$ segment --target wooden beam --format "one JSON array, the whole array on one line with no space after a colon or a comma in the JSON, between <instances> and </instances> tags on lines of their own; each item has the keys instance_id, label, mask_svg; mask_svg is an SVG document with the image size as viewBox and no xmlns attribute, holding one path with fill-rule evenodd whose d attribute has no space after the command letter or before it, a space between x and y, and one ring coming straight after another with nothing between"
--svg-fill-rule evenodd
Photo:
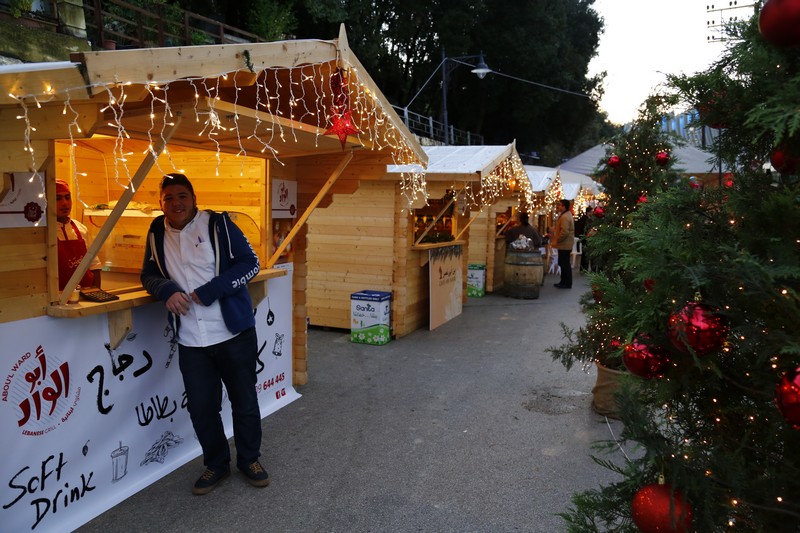
<instances>
[{"instance_id":1,"label":"wooden beam","mask_svg":"<svg viewBox=\"0 0 800 533\"><path fill-rule=\"evenodd\" d=\"M156 140L153 151L149 151L131 180L131 186L124 190L120 198L95 238L72 276L65 286L59 301L60 304L65 304L94 259L124 211L156 161L157 157L162 153L169 140L179 127L181 122L181 116L176 116L172 127Z\"/></svg>"},{"instance_id":2,"label":"wooden beam","mask_svg":"<svg viewBox=\"0 0 800 533\"><path fill-rule=\"evenodd\" d=\"M464 227L458 234L455 238L455 240L460 240L465 231L467 230L474 220L476 220L478 216L482 213L483 209L486 206L481 206L481 209L478 210L476 214L472 217L470 219Z\"/></svg>"},{"instance_id":3,"label":"wooden beam","mask_svg":"<svg viewBox=\"0 0 800 533\"><path fill-rule=\"evenodd\" d=\"M132 308L122 309L123 310L111 311L107 315L110 345L111 349L116 349L126 337L132 329Z\"/></svg>"},{"instance_id":4,"label":"wooden beam","mask_svg":"<svg viewBox=\"0 0 800 533\"><path fill-rule=\"evenodd\" d=\"M29 106L28 121L31 127L29 134L31 139L70 139L70 126L72 125L72 137L76 139L90 137L102 119L98 104L94 103L76 103L71 103L72 111L68 107L65 113L63 105L46 105L39 109L34 106ZM24 120L15 118L22 115L20 108L7 108L0 108L0 123L4 125L0 130L0 141L5 140L16 141L24 138L28 125Z\"/></svg>"},{"instance_id":5,"label":"wooden beam","mask_svg":"<svg viewBox=\"0 0 800 533\"><path fill-rule=\"evenodd\" d=\"M502 233L507 227L513 219L513 217L509 217L508 219L499 230L498 229L494 237L500 237Z\"/></svg>"},{"instance_id":6,"label":"wooden beam","mask_svg":"<svg viewBox=\"0 0 800 533\"><path fill-rule=\"evenodd\" d=\"M435 224L443 215L447 210L455 201L458 195L466 189L462 189L458 194L454 195L451 199L443 208L425 230L419 238L415 241L414 246L420 245L422 240L429 232L433 228Z\"/></svg>"},{"instance_id":7,"label":"wooden beam","mask_svg":"<svg viewBox=\"0 0 800 533\"><path fill-rule=\"evenodd\" d=\"M267 268L272 268L276 263L280 256L290 243L316 207L344 170L353 157L353 151L349 150L323 186L292 228L283 241L277 248L267 263Z\"/></svg>"},{"instance_id":8,"label":"wooden beam","mask_svg":"<svg viewBox=\"0 0 800 533\"><path fill-rule=\"evenodd\" d=\"M0 180L0 200L1 202L12 189L12 174L7 172L2 172L2 180Z\"/></svg>"},{"instance_id":9,"label":"wooden beam","mask_svg":"<svg viewBox=\"0 0 800 533\"><path fill-rule=\"evenodd\" d=\"M71 60L83 62L86 68L89 84L102 84L114 81L140 83L158 83L185 78L217 78L222 74L252 68L256 70L279 67L290 68L302 65L337 61L336 45L331 41L302 40L275 42L138 49L88 52L71 55ZM103 87L93 87L95 93L103 91Z\"/></svg>"},{"instance_id":10,"label":"wooden beam","mask_svg":"<svg viewBox=\"0 0 800 533\"><path fill-rule=\"evenodd\" d=\"M41 100L64 100L68 98L78 100L84 100L88 98L88 92L82 89L66 92L65 89L82 88L87 84L80 71L80 66L73 63L63 62L37 63L37 68L19 67L18 71L0 76L0 105L18 104L17 96L22 97L29 95L34 95ZM30 105L37 105L31 100L25 100ZM15 64L8 67L17 67Z\"/></svg>"}]
</instances>

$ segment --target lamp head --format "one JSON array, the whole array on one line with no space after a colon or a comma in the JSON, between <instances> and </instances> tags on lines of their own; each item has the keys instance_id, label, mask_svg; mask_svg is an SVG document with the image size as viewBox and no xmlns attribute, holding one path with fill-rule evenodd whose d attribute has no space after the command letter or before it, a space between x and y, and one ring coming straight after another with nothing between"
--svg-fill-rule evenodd
<instances>
[{"instance_id":1,"label":"lamp head","mask_svg":"<svg viewBox=\"0 0 800 533\"><path fill-rule=\"evenodd\" d=\"M479 60L475 68L471 70L472 73L477 75L479 79L484 79L487 74L492 72L485 62L484 57L482 52L481 52Z\"/></svg>"}]
</instances>

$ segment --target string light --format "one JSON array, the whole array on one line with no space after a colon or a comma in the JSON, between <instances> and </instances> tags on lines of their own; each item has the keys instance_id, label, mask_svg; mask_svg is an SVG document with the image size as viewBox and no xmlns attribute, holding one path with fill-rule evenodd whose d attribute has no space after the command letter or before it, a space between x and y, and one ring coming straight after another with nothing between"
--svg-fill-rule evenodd
<instances>
[{"instance_id":1,"label":"string light","mask_svg":"<svg viewBox=\"0 0 800 533\"><path fill-rule=\"evenodd\" d=\"M50 84L46 84L43 94L11 95L20 105L21 113L17 118L26 123L23 149L30 154L32 171L36 174L36 157L30 135L37 130L31 123L28 100L34 102L37 109L58 95L64 95L65 101L62 115L72 114L68 127L70 158L76 183L81 175L77 167L75 153L75 137L82 131L78 123L79 115L72 106L70 92L81 89L91 94L98 90L107 94L107 103L100 111L108 116L107 125L116 133L113 151L115 181L121 188L132 188L125 145L130 136L125 127L126 86L139 85L147 91L150 105L150 126L145 133L148 141L146 152L153 153L156 135L162 139L174 115L171 107L169 89L174 84L188 85L194 92L193 108L196 122L202 124L201 134L214 144L217 161L215 174L219 175L221 145L219 140L221 132L236 134L243 165L248 154L241 137L257 140L261 153L269 153L276 162L282 165L275 143L299 142L296 129L314 132L316 148L328 124L329 114L324 103L331 99L330 78L338 68L329 61L295 67L270 67L255 71L236 69L205 77L190 77L173 80L163 80L99 82L80 87L56 89ZM389 150L394 163L400 165L417 164L420 170L401 174L401 189L409 204L428 197L424 171L415 152L373 91L358 79L358 70L350 66L347 70L347 86L352 95L350 99L351 111L359 130L358 141L373 150ZM239 113L240 77L243 73L256 76L253 86L255 120L252 132L242 130ZM216 108L216 103L221 100L221 83L233 79L233 113L224 117ZM287 113L295 123L288 142L283 122L277 117L284 117ZM279 78L279 72L289 72L286 88ZM165 149L170 165L174 167L169 151ZM164 174L156 156L156 167ZM309 82L313 88L313 94L307 90ZM44 179L40 176L43 196Z\"/></svg>"}]
</instances>

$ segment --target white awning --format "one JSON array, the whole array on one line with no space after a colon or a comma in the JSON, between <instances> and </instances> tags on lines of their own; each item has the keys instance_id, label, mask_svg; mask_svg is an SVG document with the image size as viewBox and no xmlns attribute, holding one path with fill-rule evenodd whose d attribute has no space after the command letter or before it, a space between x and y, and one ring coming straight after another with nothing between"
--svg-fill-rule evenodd
<instances>
[{"instance_id":1,"label":"white awning","mask_svg":"<svg viewBox=\"0 0 800 533\"><path fill-rule=\"evenodd\" d=\"M505 145L436 146L424 146L423 150L429 158L427 168L423 169L416 165L387 165L387 174L398 174L416 171L425 173L426 181L445 181L449 180L470 181L479 181L481 177L489 174L501 163L509 158L519 159L514 143Z\"/></svg>"}]
</instances>

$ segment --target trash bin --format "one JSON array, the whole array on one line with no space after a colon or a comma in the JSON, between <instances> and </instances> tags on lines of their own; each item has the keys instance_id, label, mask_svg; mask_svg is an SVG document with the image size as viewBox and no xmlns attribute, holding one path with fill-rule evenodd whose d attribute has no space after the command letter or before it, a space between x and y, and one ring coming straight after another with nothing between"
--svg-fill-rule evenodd
<instances>
[{"instance_id":1,"label":"trash bin","mask_svg":"<svg viewBox=\"0 0 800 533\"><path fill-rule=\"evenodd\" d=\"M467 284L467 297L481 297L485 296L486 278L486 265L478 263L468 263Z\"/></svg>"},{"instance_id":2,"label":"trash bin","mask_svg":"<svg viewBox=\"0 0 800 533\"><path fill-rule=\"evenodd\" d=\"M364 290L351 294L351 342L376 345L385 345L391 340L391 292Z\"/></svg>"},{"instance_id":3,"label":"trash bin","mask_svg":"<svg viewBox=\"0 0 800 533\"><path fill-rule=\"evenodd\" d=\"M543 264L542 255L539 250L533 251L518 251L508 250L505 258L504 279L504 289L506 296L524 299L538 299L539 291L543 278Z\"/></svg>"}]
</instances>

